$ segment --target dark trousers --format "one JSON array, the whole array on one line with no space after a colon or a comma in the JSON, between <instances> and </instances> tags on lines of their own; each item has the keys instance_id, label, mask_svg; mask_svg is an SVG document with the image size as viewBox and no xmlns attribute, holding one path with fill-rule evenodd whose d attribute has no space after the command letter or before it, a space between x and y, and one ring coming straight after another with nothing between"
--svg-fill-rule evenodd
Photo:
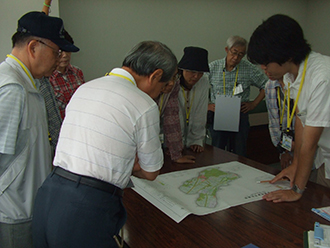
<instances>
[{"instance_id":1,"label":"dark trousers","mask_svg":"<svg viewBox=\"0 0 330 248\"><path fill-rule=\"evenodd\" d=\"M71 181L52 173L48 177L38 191L35 203L32 225L33 239L34 247L39 248L49 247L54 248L62 248L66 247L75 248L87 248L96 247L100 248L107 247L118 247L113 237L117 234L124 224L126 220L126 211L122 203L122 198L104 191L97 189Z\"/></svg>"},{"instance_id":2,"label":"dark trousers","mask_svg":"<svg viewBox=\"0 0 330 248\"><path fill-rule=\"evenodd\" d=\"M250 125L249 122L249 118L248 113L242 113L241 111L240 115L239 132L217 131L213 129L213 123L209 125L209 129L212 139L212 145L214 146L234 153L246 157L247 153L246 154L247 148L247 142Z\"/></svg>"}]
</instances>

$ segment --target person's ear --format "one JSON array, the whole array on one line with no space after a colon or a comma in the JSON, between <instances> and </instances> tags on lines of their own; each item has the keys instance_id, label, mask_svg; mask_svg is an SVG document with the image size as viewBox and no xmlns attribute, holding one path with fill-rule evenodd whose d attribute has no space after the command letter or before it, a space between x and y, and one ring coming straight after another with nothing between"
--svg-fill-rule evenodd
<instances>
[{"instance_id":1,"label":"person's ear","mask_svg":"<svg viewBox=\"0 0 330 248\"><path fill-rule=\"evenodd\" d=\"M163 75L163 70L161 69L157 69L149 76L149 80L151 83L156 82L156 83L160 82L161 79Z\"/></svg>"},{"instance_id":2,"label":"person's ear","mask_svg":"<svg viewBox=\"0 0 330 248\"><path fill-rule=\"evenodd\" d=\"M229 51L228 47L226 45L225 50L227 54Z\"/></svg>"},{"instance_id":3,"label":"person's ear","mask_svg":"<svg viewBox=\"0 0 330 248\"><path fill-rule=\"evenodd\" d=\"M37 46L39 45L37 40L32 40L28 43L27 47L29 55L33 57L34 59L36 56Z\"/></svg>"}]
</instances>

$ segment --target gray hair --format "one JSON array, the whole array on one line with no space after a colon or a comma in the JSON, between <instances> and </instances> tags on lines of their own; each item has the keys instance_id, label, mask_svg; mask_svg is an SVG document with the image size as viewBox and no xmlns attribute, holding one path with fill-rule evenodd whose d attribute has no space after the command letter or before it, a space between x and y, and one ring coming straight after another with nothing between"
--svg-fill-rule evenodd
<instances>
[{"instance_id":1,"label":"gray hair","mask_svg":"<svg viewBox=\"0 0 330 248\"><path fill-rule=\"evenodd\" d=\"M229 50L230 49L233 47L239 46L243 46L247 47L247 40L246 40L243 38L239 36L232 36L228 38L226 44L227 42L227 46Z\"/></svg>"},{"instance_id":2,"label":"gray hair","mask_svg":"<svg viewBox=\"0 0 330 248\"><path fill-rule=\"evenodd\" d=\"M155 70L159 69L163 69L163 75L159 82L167 82L171 79L175 72L177 67L177 60L175 56L172 52L166 45L156 41L143 41L136 45L126 56L123 62L123 66L128 67L136 73L141 76L148 76L152 74Z\"/></svg>"}]
</instances>

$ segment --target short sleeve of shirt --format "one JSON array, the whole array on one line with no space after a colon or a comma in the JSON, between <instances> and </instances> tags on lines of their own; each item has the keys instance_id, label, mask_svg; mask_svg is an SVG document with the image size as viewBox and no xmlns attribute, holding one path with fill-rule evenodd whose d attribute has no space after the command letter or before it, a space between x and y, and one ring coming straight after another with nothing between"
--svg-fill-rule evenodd
<instances>
[{"instance_id":1,"label":"short sleeve of shirt","mask_svg":"<svg viewBox=\"0 0 330 248\"><path fill-rule=\"evenodd\" d=\"M325 127L329 127L330 125L330 97L329 99L330 91L329 81L322 81L313 91L311 95L307 110L306 123L306 125L313 126Z\"/></svg>"},{"instance_id":2,"label":"short sleeve of shirt","mask_svg":"<svg viewBox=\"0 0 330 248\"><path fill-rule=\"evenodd\" d=\"M15 152L16 142L17 138L18 130L22 116L22 112L24 101L25 96L23 88L17 84L9 84L0 88L0 113L1 117L0 122L0 153L7 154L14 154Z\"/></svg>"},{"instance_id":3,"label":"short sleeve of shirt","mask_svg":"<svg viewBox=\"0 0 330 248\"><path fill-rule=\"evenodd\" d=\"M163 154L159 138L159 134L160 130L159 125L159 116L158 107L155 102L154 106L141 116L136 125L137 133L137 142L139 162L142 169L148 172L153 172L158 170L162 167L163 163Z\"/></svg>"},{"instance_id":4,"label":"short sleeve of shirt","mask_svg":"<svg viewBox=\"0 0 330 248\"><path fill-rule=\"evenodd\" d=\"M253 81L252 85L253 85L260 89L264 89L266 84L268 80L267 76L256 66L252 66L254 67L250 69L253 71L252 75Z\"/></svg>"}]
</instances>

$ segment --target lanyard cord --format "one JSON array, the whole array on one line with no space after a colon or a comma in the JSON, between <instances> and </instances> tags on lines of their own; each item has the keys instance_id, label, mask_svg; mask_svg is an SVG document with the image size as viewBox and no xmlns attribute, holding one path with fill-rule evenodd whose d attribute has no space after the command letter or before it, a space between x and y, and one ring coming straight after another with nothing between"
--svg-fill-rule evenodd
<instances>
[{"instance_id":1,"label":"lanyard cord","mask_svg":"<svg viewBox=\"0 0 330 248\"><path fill-rule=\"evenodd\" d=\"M22 62L15 57L11 55L7 55L7 57L14 59L17 63L18 62L25 72L30 79L35 89L37 89L37 88L32 78L27 69ZM48 130L48 136L50 142L52 140L49 132Z\"/></svg>"},{"instance_id":2,"label":"lanyard cord","mask_svg":"<svg viewBox=\"0 0 330 248\"><path fill-rule=\"evenodd\" d=\"M14 59L15 61L19 63L19 64L25 72L26 74L29 78L31 80L32 84L33 85L35 89L37 89L33 79L32 78L30 74L27 69L22 62L15 57L11 55L8 54L7 57Z\"/></svg>"},{"instance_id":3,"label":"lanyard cord","mask_svg":"<svg viewBox=\"0 0 330 248\"><path fill-rule=\"evenodd\" d=\"M287 105L287 119L288 121L290 117L290 83L288 83L288 87L287 92L288 92ZM289 132L291 124L291 121L290 123L287 121L287 132Z\"/></svg>"},{"instance_id":4,"label":"lanyard cord","mask_svg":"<svg viewBox=\"0 0 330 248\"><path fill-rule=\"evenodd\" d=\"M106 76L109 75L110 76L114 76L118 77L123 78L129 81L134 85L136 84L129 78L123 75L115 73L109 72L111 73L107 73Z\"/></svg>"},{"instance_id":5,"label":"lanyard cord","mask_svg":"<svg viewBox=\"0 0 330 248\"><path fill-rule=\"evenodd\" d=\"M234 95L236 88L237 81L238 77L239 65L237 68L235 79L234 87L233 91L233 95ZM225 89L225 70L223 70L223 83L224 95L226 94Z\"/></svg>"},{"instance_id":6,"label":"lanyard cord","mask_svg":"<svg viewBox=\"0 0 330 248\"><path fill-rule=\"evenodd\" d=\"M279 108L280 116L280 130L282 130L282 126L284 114L285 107L285 103L287 95L287 91L285 89L284 94L283 106L281 103L280 92L280 88L281 86L277 88L277 95Z\"/></svg>"},{"instance_id":7,"label":"lanyard cord","mask_svg":"<svg viewBox=\"0 0 330 248\"><path fill-rule=\"evenodd\" d=\"M280 130L282 130L283 119L284 117L285 108L285 104L287 104L287 119L288 121L290 117L290 96L289 98L290 92L290 83L288 83L288 90L285 90L284 92L283 107L281 104L280 91L280 87L277 88L277 95L279 108L280 116ZM290 127L289 123L287 120L287 131L289 131Z\"/></svg>"},{"instance_id":8,"label":"lanyard cord","mask_svg":"<svg viewBox=\"0 0 330 248\"><path fill-rule=\"evenodd\" d=\"M186 118L186 124L189 124L189 119L191 110L192 104L194 100L195 94L195 87L193 90L193 97L189 107L189 112L188 109L187 103L188 99L185 93L184 87L182 86L181 86L183 94L185 101Z\"/></svg>"},{"instance_id":9,"label":"lanyard cord","mask_svg":"<svg viewBox=\"0 0 330 248\"><path fill-rule=\"evenodd\" d=\"M297 105L300 95L304 82L306 71L307 64L308 58L308 54L307 57L305 59L303 72L302 77L300 84L300 86L298 92L297 97L295 101L294 105L290 118L289 118L287 127L290 127L291 125L291 121L292 123L293 118ZM289 112L289 109L288 110Z\"/></svg>"},{"instance_id":10,"label":"lanyard cord","mask_svg":"<svg viewBox=\"0 0 330 248\"><path fill-rule=\"evenodd\" d=\"M159 109L159 113L161 116L162 107L163 109L164 98L164 94L161 94L160 98Z\"/></svg>"}]
</instances>

